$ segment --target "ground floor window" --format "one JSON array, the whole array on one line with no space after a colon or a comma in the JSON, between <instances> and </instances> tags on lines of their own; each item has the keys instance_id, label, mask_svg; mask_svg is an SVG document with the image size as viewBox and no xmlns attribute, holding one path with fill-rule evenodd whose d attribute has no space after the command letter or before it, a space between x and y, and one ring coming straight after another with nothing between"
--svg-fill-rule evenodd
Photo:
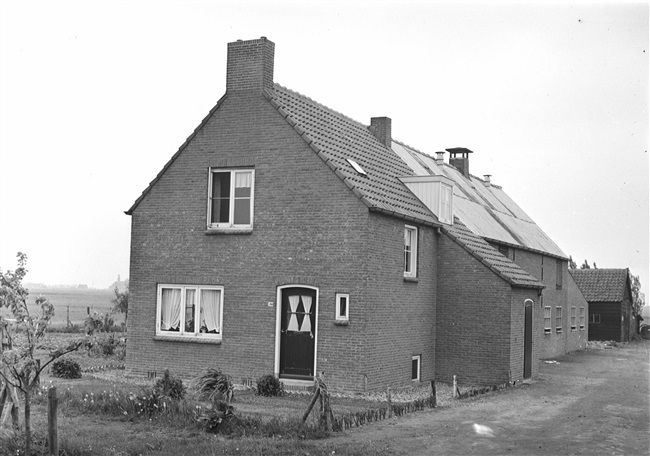
<instances>
[{"instance_id":1,"label":"ground floor window","mask_svg":"<svg viewBox=\"0 0 650 456\"><path fill-rule=\"evenodd\" d=\"M416 355L412 357L412 381L417 381L418 383L421 379L421 355Z\"/></svg>"},{"instance_id":2,"label":"ground floor window","mask_svg":"<svg viewBox=\"0 0 650 456\"><path fill-rule=\"evenodd\" d=\"M220 339L222 333L223 287L213 286L182 285L174 284L162 284L158 286L157 301L157 312L156 335L163 336L194 338L205 338Z\"/></svg>"},{"instance_id":3,"label":"ground floor window","mask_svg":"<svg viewBox=\"0 0 650 456\"><path fill-rule=\"evenodd\" d=\"M577 328L576 322L577 314L577 308L575 307L571 307L570 319L571 329L573 331L575 331Z\"/></svg>"},{"instance_id":4,"label":"ground floor window","mask_svg":"<svg viewBox=\"0 0 650 456\"><path fill-rule=\"evenodd\" d=\"M546 334L550 334L551 332L551 308L550 306L546 306L545 308L544 306L544 333Z\"/></svg>"},{"instance_id":5,"label":"ground floor window","mask_svg":"<svg viewBox=\"0 0 650 456\"><path fill-rule=\"evenodd\" d=\"M601 315L599 314L590 314L590 324L597 324L601 323Z\"/></svg>"},{"instance_id":6,"label":"ground floor window","mask_svg":"<svg viewBox=\"0 0 650 456\"><path fill-rule=\"evenodd\" d=\"M562 328L563 330L562 323L562 307L558 306L556 308L556 333L562 333Z\"/></svg>"},{"instance_id":7,"label":"ground floor window","mask_svg":"<svg viewBox=\"0 0 650 456\"><path fill-rule=\"evenodd\" d=\"M580 307L580 330L584 330L585 328L585 309L584 307Z\"/></svg>"}]
</instances>

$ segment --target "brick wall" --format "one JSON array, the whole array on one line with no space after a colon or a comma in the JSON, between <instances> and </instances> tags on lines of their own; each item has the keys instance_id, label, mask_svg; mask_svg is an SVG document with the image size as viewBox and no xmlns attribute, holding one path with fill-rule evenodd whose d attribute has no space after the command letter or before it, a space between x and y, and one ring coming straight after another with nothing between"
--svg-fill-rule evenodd
<instances>
[{"instance_id":1,"label":"brick wall","mask_svg":"<svg viewBox=\"0 0 650 456\"><path fill-rule=\"evenodd\" d=\"M448 237L443 234L440 238L438 269L438 299L436 329L436 379L445 382L450 382L454 374L461 384L476 385L489 385L507 381L511 369L512 301L512 289L509 284L500 278Z\"/></svg>"},{"instance_id":2,"label":"brick wall","mask_svg":"<svg viewBox=\"0 0 650 456\"><path fill-rule=\"evenodd\" d=\"M429 381L435 379L435 333L438 236L433 228L418 225L398 219L372 213L369 222L367 250L367 263L369 267L367 285L367 299L360 323L365 356L359 366L361 377L367 377L368 390L384 389L388 386L402 386L411 384L411 368L412 356L421 355L421 381ZM404 279L404 229L406 224L418 227L417 281Z\"/></svg>"},{"instance_id":3,"label":"brick wall","mask_svg":"<svg viewBox=\"0 0 650 456\"><path fill-rule=\"evenodd\" d=\"M543 315L539 321L540 325L538 330L543 336L540 341L540 359L552 358L586 346L586 341L582 332L571 330L570 321L570 307L569 292L575 284L570 277L567 267L567 261L561 260L562 287L558 288L556 275L557 259L539 253L521 250L516 250L515 257L515 262L543 283L545 287L542 292L540 307L551 306L551 334L544 334L544 324ZM556 328L556 307L562 307L562 329L559 333Z\"/></svg>"},{"instance_id":4,"label":"brick wall","mask_svg":"<svg viewBox=\"0 0 650 456\"><path fill-rule=\"evenodd\" d=\"M570 273L567 276L568 307L576 307L576 330L571 330L570 336L567 341L567 350L568 352L586 348L588 337L589 315L589 305L582 294ZM580 329L580 310L581 306L585 309L584 328Z\"/></svg>"},{"instance_id":5,"label":"brick wall","mask_svg":"<svg viewBox=\"0 0 650 456\"><path fill-rule=\"evenodd\" d=\"M361 364L366 339L356 328L364 308L367 266L363 253L368 241L368 210L305 143L260 94L239 92L229 95L136 208L132 216L131 269L130 289L132 294L129 321L127 370L135 375L168 369L174 374L190 377L210 366L222 368L237 380L273 373L275 364L277 286L291 283L313 285L319 288L317 366L338 388L359 390L361 384L358 377L345 374ZM157 283L190 283L224 286L223 339L219 345L154 340ZM249 235L206 235L208 170L210 166L229 166L233 164L255 166L254 229ZM350 327L334 326L335 292L350 293ZM402 233L393 241L403 246Z\"/></svg>"}]
</instances>

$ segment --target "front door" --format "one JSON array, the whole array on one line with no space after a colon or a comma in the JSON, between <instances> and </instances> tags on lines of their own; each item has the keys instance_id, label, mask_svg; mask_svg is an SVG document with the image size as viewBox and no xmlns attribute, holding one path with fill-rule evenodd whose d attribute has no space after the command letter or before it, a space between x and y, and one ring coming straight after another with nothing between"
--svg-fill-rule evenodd
<instances>
[{"instance_id":1,"label":"front door","mask_svg":"<svg viewBox=\"0 0 650 456\"><path fill-rule=\"evenodd\" d=\"M523 377L526 379L531 378L532 374L532 359L533 337L533 301L529 299L525 301L525 323L524 346L524 373Z\"/></svg>"},{"instance_id":2,"label":"front door","mask_svg":"<svg viewBox=\"0 0 650 456\"><path fill-rule=\"evenodd\" d=\"M315 316L317 305L317 295L315 289L298 287L282 288L281 293L280 340L280 357L279 371L280 377L285 378L312 380L314 375L315 346L316 336L316 325Z\"/></svg>"}]
</instances>

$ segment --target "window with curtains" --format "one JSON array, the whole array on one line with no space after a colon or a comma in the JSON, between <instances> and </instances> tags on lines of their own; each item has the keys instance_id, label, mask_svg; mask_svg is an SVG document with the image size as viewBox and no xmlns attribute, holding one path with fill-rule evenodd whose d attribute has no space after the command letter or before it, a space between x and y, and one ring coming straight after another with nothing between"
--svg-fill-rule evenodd
<instances>
[{"instance_id":1,"label":"window with curtains","mask_svg":"<svg viewBox=\"0 0 650 456\"><path fill-rule=\"evenodd\" d=\"M253 222L253 202L254 170L250 169L211 169L209 182L208 213L208 228L234 229L241 228L252 228Z\"/></svg>"},{"instance_id":2,"label":"window with curtains","mask_svg":"<svg viewBox=\"0 0 650 456\"><path fill-rule=\"evenodd\" d=\"M156 336L162 336L195 338L222 339L223 287L188 285L164 284L158 286L157 303L157 313Z\"/></svg>"},{"instance_id":3,"label":"window with curtains","mask_svg":"<svg viewBox=\"0 0 650 456\"><path fill-rule=\"evenodd\" d=\"M418 239L416 227L406 225L404 232L404 277L411 278L417 277L417 241Z\"/></svg>"}]
</instances>

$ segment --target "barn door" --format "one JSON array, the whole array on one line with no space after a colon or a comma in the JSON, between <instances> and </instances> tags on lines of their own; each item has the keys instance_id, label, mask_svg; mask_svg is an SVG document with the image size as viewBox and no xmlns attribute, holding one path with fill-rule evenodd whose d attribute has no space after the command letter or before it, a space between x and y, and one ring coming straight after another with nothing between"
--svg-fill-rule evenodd
<instances>
[{"instance_id":1,"label":"barn door","mask_svg":"<svg viewBox=\"0 0 650 456\"><path fill-rule=\"evenodd\" d=\"M527 379L532 377L532 357L533 335L533 301L528 298L525 302L525 322L524 345L524 378Z\"/></svg>"},{"instance_id":2,"label":"barn door","mask_svg":"<svg viewBox=\"0 0 650 456\"><path fill-rule=\"evenodd\" d=\"M316 340L316 323L317 295L315 289L298 287L281 289L280 341L279 375L284 378L311 380L314 376L315 344Z\"/></svg>"}]
</instances>

